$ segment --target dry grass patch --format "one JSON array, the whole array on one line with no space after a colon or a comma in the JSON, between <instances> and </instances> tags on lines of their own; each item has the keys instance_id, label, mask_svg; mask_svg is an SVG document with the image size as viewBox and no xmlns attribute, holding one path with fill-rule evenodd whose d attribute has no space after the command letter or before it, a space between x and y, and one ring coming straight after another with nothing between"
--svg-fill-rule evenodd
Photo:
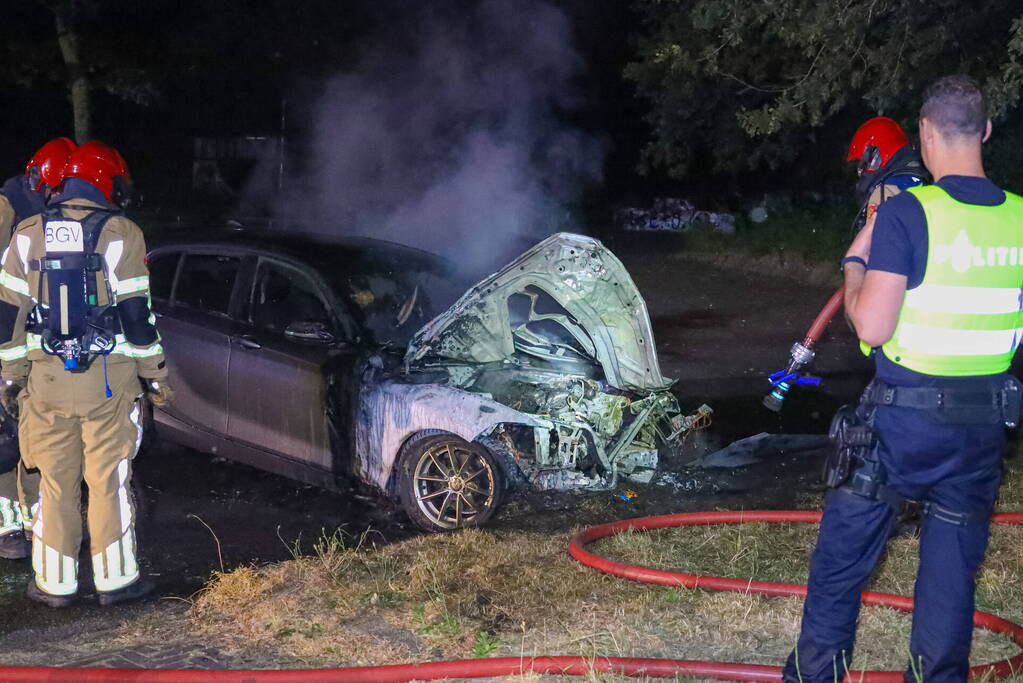
<instances>
[{"instance_id":1,"label":"dry grass patch","mask_svg":"<svg viewBox=\"0 0 1023 683\"><path fill-rule=\"evenodd\" d=\"M644 585L608 577L575 563L565 551L573 530L553 535L532 530L482 530L419 537L384 546L336 535L322 539L313 555L261 568L248 567L218 575L196 599L189 616L195 627L217 637L219 647L240 655L255 649L315 666L395 663L445 658L558 654L640 656L779 664L794 644L801 613L801 600ZM594 544L596 552L642 565L718 576L803 583L817 529L811 524L748 524L683 528L624 534ZM1023 620L1023 527L996 526L978 589L978 607L1012 619ZM907 658L910 617L886 608L863 609L855 667L901 668ZM870 588L900 594L911 594L916 565L917 540L903 537L894 541ZM973 660L977 663L1005 658L1018 650L1004 637L977 630ZM1003 493L1002 507L1023 510L1023 476L1012 470Z\"/></svg>"},{"instance_id":2,"label":"dry grass patch","mask_svg":"<svg viewBox=\"0 0 1023 683\"><path fill-rule=\"evenodd\" d=\"M526 532L498 532L471 530L462 533L420 537L379 548L366 541L349 543L339 535L322 540L315 555L263 568L245 568L216 576L196 600L191 614L194 624L209 632L223 635L234 648L269 648L311 662L386 663L437 657L491 656L503 650L521 634L549 630L571 630L578 619L577 609L594 610L611 619L617 607L605 599L615 581L584 569L566 557L565 537ZM629 586L626 592L641 596L643 587Z\"/></svg>"},{"instance_id":3,"label":"dry grass patch","mask_svg":"<svg viewBox=\"0 0 1023 683\"><path fill-rule=\"evenodd\" d=\"M775 276L781 275L809 285L827 287L841 285L841 280L830 260L824 263L805 258L797 254L776 253L762 254L752 254L748 250L722 249L704 251L683 251L670 254L672 259L684 261L695 261L752 273Z\"/></svg>"}]
</instances>

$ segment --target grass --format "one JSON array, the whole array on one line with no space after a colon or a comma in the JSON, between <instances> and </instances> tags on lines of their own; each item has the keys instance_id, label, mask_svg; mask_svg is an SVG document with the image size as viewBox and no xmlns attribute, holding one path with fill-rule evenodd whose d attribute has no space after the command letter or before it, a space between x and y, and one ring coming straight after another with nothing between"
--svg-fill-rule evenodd
<instances>
[{"instance_id":1,"label":"grass","mask_svg":"<svg viewBox=\"0 0 1023 683\"><path fill-rule=\"evenodd\" d=\"M554 654L641 656L779 664L794 645L801 612L801 600L644 585L608 577L578 565L564 551L574 529L553 535L532 530L482 530L419 537L388 545L374 545L372 537L350 538L337 534L324 537L313 555L265 567L245 567L217 575L195 601L189 616L194 628L217 637L218 647L239 654L254 650L311 666L367 665L449 658ZM619 535L595 544L597 552L646 566L750 579L803 583L817 528L810 525L749 524L672 529ZM1023 527L996 526L978 587L977 607L1017 621L1023 619ZM854 668L902 668L907 657L910 616L885 608L863 609ZM916 565L916 540L895 539L870 588L900 594L911 594ZM1005 637L977 630L974 643L973 663L1002 659L1018 651ZM1000 509L1023 509L1023 467L1012 468L1001 493ZM615 680L619 677L593 675L590 680Z\"/></svg>"},{"instance_id":2,"label":"grass","mask_svg":"<svg viewBox=\"0 0 1023 683\"><path fill-rule=\"evenodd\" d=\"M831 284L840 281L838 263L852 239L851 225L855 208L844 204L806 203L797 208L780 208L772 211L763 223L756 224L743 217L738 221L735 235L722 235L708 228L695 228L681 237L677 257L697 259L756 272L785 275L815 284Z\"/></svg>"}]
</instances>

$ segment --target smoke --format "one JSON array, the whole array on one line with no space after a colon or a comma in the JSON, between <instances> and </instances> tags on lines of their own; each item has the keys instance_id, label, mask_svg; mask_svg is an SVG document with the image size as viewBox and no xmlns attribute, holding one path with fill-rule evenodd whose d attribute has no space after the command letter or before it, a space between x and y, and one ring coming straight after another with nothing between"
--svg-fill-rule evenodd
<instances>
[{"instance_id":1,"label":"smoke","mask_svg":"<svg viewBox=\"0 0 1023 683\"><path fill-rule=\"evenodd\" d=\"M331 80L315 109L313 137L305 173L288 193L282 209L288 221L323 231L380 237L448 255L469 266L491 266L519 252L523 246L565 226L567 212L586 184L598 180L604 154L600 142L563 122L579 105L572 83L584 66L575 50L570 22L560 10L539 0L485 0L468 3L402 3L405 26L394 26L373 39L356 68Z\"/></svg>"}]
</instances>

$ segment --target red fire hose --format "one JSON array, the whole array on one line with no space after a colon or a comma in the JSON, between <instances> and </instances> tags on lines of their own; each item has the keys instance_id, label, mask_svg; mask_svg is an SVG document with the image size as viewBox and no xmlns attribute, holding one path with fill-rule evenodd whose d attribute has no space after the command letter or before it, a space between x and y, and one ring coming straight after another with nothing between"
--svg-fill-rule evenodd
<instances>
[{"instance_id":1,"label":"red fire hose","mask_svg":"<svg viewBox=\"0 0 1023 683\"><path fill-rule=\"evenodd\" d=\"M799 374L802 368L812 362L815 356L814 348L829 323L844 303L844 284L829 299L812 323L802 341L794 344L790 352L790 360L786 368L771 374L768 378L771 382L772 390L763 398L763 405L771 411L779 412L782 408L786 395L793 384L808 383L819 384L820 379L800 378Z\"/></svg>"},{"instance_id":2,"label":"red fire hose","mask_svg":"<svg viewBox=\"0 0 1023 683\"><path fill-rule=\"evenodd\" d=\"M608 574L645 583L785 597L806 595L806 587L802 585L704 576L625 565L596 555L583 549L587 543L624 532L693 525L732 524L748 522L788 522L819 523L822 513L809 511L728 511L689 513L648 517L605 524L585 530L573 539L569 547L570 554L583 564ZM680 674L725 680L760 681L779 681L782 668L710 662L691 663L692 667ZM998 633L1011 635L1014 643L1023 647L1023 626L988 613L977 611L973 614L975 626ZM992 679L1005 678L1023 669L1023 650L1012 658L970 668L970 679L988 676ZM863 604L886 606L900 611L912 612L913 598L874 592L866 592L862 594ZM847 674L845 680L866 683L903 683L903 671L855 671ZM993 516L992 524L1023 524L1023 513L1003 513Z\"/></svg>"},{"instance_id":3,"label":"red fire hose","mask_svg":"<svg viewBox=\"0 0 1023 683\"><path fill-rule=\"evenodd\" d=\"M814 344L818 341L825 328L835 315L844 302L844 284L833 294L815 319L805 335L803 345L812 349Z\"/></svg>"},{"instance_id":4,"label":"red fire hose","mask_svg":"<svg viewBox=\"0 0 1023 683\"><path fill-rule=\"evenodd\" d=\"M587 675L593 672L668 678L686 676L731 681L780 681L782 667L774 666L684 660L607 657L552 656L527 658L517 657L448 661L414 664L328 669L292 670L190 670L78 669L39 667L0 667L0 681L15 683L233 683L370 683L488 677L531 673L573 675ZM821 512L797 511L729 511L674 514L614 522L586 529L570 541L569 553L582 564L608 574L645 583L777 596L805 596L806 588L801 585L695 575L627 565L601 557L586 550L585 544L620 533L681 526L770 522L818 523ZM970 668L970 679L988 676L990 680L1007 677L1023 669L1023 650L1012 658ZM976 627L1011 635L1014 643L1023 647L1023 626L979 610L973 614ZM862 597L864 604L885 606L905 612L912 612L913 600L908 597L866 591ZM845 681L860 683L903 683L903 673L890 670L848 673ZM1023 513L996 514L992 521L997 524L1022 524Z\"/></svg>"}]
</instances>

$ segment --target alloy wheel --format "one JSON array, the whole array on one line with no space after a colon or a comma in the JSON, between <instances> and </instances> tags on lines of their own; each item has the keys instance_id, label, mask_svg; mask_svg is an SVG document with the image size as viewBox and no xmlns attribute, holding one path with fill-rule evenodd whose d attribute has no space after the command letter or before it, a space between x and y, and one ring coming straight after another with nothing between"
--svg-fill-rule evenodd
<instances>
[{"instance_id":1,"label":"alloy wheel","mask_svg":"<svg viewBox=\"0 0 1023 683\"><path fill-rule=\"evenodd\" d=\"M492 463L469 443L461 444L445 441L431 445L421 453L413 470L413 492L417 507L432 523L442 528L455 529L472 523L477 516L493 507L497 489L497 479Z\"/></svg>"}]
</instances>

